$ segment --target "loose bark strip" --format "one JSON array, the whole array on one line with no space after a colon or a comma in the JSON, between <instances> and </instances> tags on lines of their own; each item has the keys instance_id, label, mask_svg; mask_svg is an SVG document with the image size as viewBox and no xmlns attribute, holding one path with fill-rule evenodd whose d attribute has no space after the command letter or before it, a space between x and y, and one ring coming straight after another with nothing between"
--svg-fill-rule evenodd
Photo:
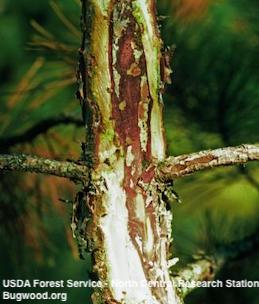
<instances>
[{"instance_id":1,"label":"loose bark strip","mask_svg":"<svg viewBox=\"0 0 259 304\"><path fill-rule=\"evenodd\" d=\"M235 165L244 164L250 161L259 161L259 146L255 145L245 145L240 145L242 146L221 148L213 150L202 151L200 152L172 157L167 158L167 159L159 164L156 172L158 179L165 181L173 180L196 172L211 168L223 166Z\"/></svg>"},{"instance_id":2,"label":"loose bark strip","mask_svg":"<svg viewBox=\"0 0 259 304\"><path fill-rule=\"evenodd\" d=\"M71 162L46 159L33 156L23 155L25 154L17 155L8 155L0 154L0 171L16 171L27 172L48 174L56 176L61 177L69 178L74 180L85 181L87 174L87 167Z\"/></svg>"}]
</instances>

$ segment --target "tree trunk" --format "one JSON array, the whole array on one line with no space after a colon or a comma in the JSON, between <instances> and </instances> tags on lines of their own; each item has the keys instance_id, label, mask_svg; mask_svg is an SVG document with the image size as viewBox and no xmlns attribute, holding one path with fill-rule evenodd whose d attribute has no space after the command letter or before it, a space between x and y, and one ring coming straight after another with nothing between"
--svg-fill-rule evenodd
<instances>
[{"instance_id":1,"label":"tree trunk","mask_svg":"<svg viewBox=\"0 0 259 304\"><path fill-rule=\"evenodd\" d=\"M84 147L84 156L90 170L89 183L86 184L82 200L87 207L91 220L87 218L79 220L75 212L72 227L82 247L88 242L88 249L92 251L94 259L94 270L105 287L93 293L93 303L175 304L179 302L169 277L169 266L172 216L163 199L164 186L155 179L155 168L152 163L163 160L165 156L165 144L162 113L162 89L171 72L161 51L162 45L156 20L155 0L102 0L82 0L82 23L83 39L80 54L78 77L80 85L78 95L82 105L86 131L86 143ZM152 281L155 286L148 286Z\"/></svg>"}]
</instances>

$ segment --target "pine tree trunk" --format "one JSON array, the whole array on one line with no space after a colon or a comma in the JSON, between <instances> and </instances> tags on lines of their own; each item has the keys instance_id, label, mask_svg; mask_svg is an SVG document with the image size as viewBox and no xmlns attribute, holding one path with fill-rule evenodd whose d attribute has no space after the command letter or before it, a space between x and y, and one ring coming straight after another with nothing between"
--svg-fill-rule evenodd
<instances>
[{"instance_id":1,"label":"pine tree trunk","mask_svg":"<svg viewBox=\"0 0 259 304\"><path fill-rule=\"evenodd\" d=\"M171 304L180 303L174 288L170 283L168 261L170 257L171 227L172 216L163 199L163 185L154 179L155 167L151 164L165 158L165 144L162 113L162 91L170 70L166 65L166 61L161 51L162 45L156 20L155 0L112 0L82 0L82 22L83 40L80 52L79 71L78 75L80 86L78 95L81 101L86 128L86 144L84 148L85 159L91 171L89 183L85 186L84 201L91 214L91 220L85 220L88 245L94 256L94 270L105 286L93 294L93 303ZM146 282L153 282L158 286L148 286ZM81 246L84 239L81 235Z\"/></svg>"}]
</instances>

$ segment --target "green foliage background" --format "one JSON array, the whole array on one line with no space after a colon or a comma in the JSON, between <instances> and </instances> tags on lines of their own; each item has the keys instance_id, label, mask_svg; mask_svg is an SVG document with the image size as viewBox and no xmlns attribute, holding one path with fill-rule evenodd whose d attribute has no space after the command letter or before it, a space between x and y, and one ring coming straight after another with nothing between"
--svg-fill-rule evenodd
<instances>
[{"instance_id":1,"label":"green foliage background","mask_svg":"<svg viewBox=\"0 0 259 304\"><path fill-rule=\"evenodd\" d=\"M169 154L174 155L223 146L259 142L259 17L259 1L232 0L202 1L180 0L174 1L162 0L158 2L158 11L161 18L161 31L165 44L174 49L172 61L172 84L165 93L165 123ZM0 139L20 134L41 120L66 114L80 118L80 107L74 96L76 88L74 75L80 38L79 25L80 8L78 0L66 0L54 2L21 0L15 1L0 0L0 88L1 92L0 121ZM0 233L1 237L0 268L1 278L27 278L84 280L88 278L89 261L80 261L77 257L76 249L69 231L71 205L60 202L59 198L72 200L77 188L55 178L14 173L0 176ZM240 239L258 229L259 201L258 163L246 167L219 169L187 177L175 183L175 188L183 203L173 205L174 255L180 257L179 267L191 259L196 252L213 254L219 245ZM0 145L0 152L23 152L64 159L70 158L78 159L80 155L80 143L83 139L83 130L75 125L60 125L37 137L33 141L8 147ZM258 303L258 291L254 289L199 289L189 296L186 303ZM246 258L228 264L217 277L221 279L240 279L259 280L258 251ZM89 303L89 291L82 289L70 289L68 293L68 303Z\"/></svg>"}]
</instances>

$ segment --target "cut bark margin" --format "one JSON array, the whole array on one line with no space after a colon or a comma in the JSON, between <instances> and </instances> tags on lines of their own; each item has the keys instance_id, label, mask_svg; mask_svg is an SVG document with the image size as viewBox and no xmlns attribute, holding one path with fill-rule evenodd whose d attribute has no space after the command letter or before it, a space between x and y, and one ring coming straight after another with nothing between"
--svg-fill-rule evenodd
<instances>
[{"instance_id":1,"label":"cut bark margin","mask_svg":"<svg viewBox=\"0 0 259 304\"><path fill-rule=\"evenodd\" d=\"M0 171L18 171L36 173L40 173L52 175L60 177L68 178L73 180L82 181L87 179L87 167L82 165L77 164L73 162L52 160L33 156L29 156L24 154L18 155L8 155L2 154L4 155L0 155Z\"/></svg>"},{"instance_id":2,"label":"cut bark margin","mask_svg":"<svg viewBox=\"0 0 259 304\"><path fill-rule=\"evenodd\" d=\"M213 150L207 150L189 154L172 157L168 157L165 161L158 163L156 174L158 179L162 181L168 181L180 178L194 173L200 171L211 168L223 166L236 165L244 164L250 161L259 161L259 145L253 145L245 144L239 146L233 147L229 147L221 148Z\"/></svg>"}]
</instances>

